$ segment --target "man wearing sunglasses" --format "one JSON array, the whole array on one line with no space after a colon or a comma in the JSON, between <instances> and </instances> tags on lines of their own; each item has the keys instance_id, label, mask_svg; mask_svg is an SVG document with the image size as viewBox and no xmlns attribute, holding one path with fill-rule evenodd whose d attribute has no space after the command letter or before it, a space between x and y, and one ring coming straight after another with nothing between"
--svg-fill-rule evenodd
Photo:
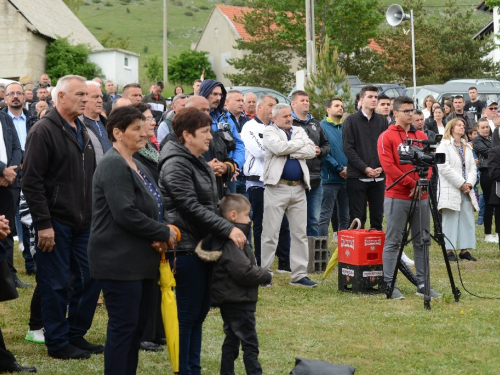
<instances>
[{"instance_id":1,"label":"man wearing sunglasses","mask_svg":"<svg viewBox=\"0 0 500 375\"><path fill-rule=\"evenodd\" d=\"M489 100L486 102L485 115L485 116L488 120L491 130L492 133L498 125L499 121L498 114L498 103L493 100Z\"/></svg>"}]
</instances>

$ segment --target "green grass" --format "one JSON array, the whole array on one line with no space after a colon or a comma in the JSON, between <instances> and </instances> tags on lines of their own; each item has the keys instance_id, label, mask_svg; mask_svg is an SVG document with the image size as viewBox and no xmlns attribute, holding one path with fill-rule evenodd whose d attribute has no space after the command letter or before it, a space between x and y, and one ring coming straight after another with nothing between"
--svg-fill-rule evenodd
<instances>
[{"instance_id":1,"label":"green grass","mask_svg":"<svg viewBox=\"0 0 500 375\"><path fill-rule=\"evenodd\" d=\"M456 264L451 264L456 284L462 292L460 303L454 302L440 249L434 243L431 248L431 280L436 291L443 294L443 299L431 302L432 311L423 310L423 300L415 295L415 288L401 276L398 284L406 299L401 301L387 301L383 295L362 295L340 292L337 285L337 267L317 289L307 290L289 286L287 275L276 274L273 287L260 290L257 318L257 326L260 343L260 358L265 374L288 374L293 367L295 356L355 366L357 374L500 374L500 326L498 318L500 311L498 300L477 298L467 293L459 280ZM0 323L9 349L15 353L19 362L37 366L41 374L102 374L104 356L94 356L88 361L61 361L48 358L45 346L26 342L23 338L26 333L32 289L20 290L20 299L0 304ZM498 245L484 243L483 227L476 227L478 249L471 252L478 258L478 262L459 262L465 286L475 295L500 298L500 284L498 280L500 261ZM203 374L218 374L220 350L223 339L222 323L219 311L212 308L205 322L202 355ZM139 374L170 373L169 359L166 353L140 353ZM105 308L98 306L92 327L87 336L91 342L104 343L107 320ZM21 252L15 251L15 261L22 281L34 283L34 277L24 276ZM237 361L236 374L244 374L241 356ZM322 275L314 274L311 278L319 282ZM411 248L407 248L406 253L411 256Z\"/></svg>"}]
</instances>

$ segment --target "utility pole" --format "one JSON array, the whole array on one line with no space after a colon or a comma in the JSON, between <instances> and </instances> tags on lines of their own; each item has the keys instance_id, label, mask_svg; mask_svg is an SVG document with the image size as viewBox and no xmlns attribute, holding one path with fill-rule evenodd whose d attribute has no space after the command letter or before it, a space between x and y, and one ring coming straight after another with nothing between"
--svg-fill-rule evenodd
<instances>
[{"instance_id":1,"label":"utility pole","mask_svg":"<svg viewBox=\"0 0 500 375\"><path fill-rule=\"evenodd\" d=\"M307 75L315 74L316 70L316 60L315 37L315 33L314 10L314 0L306 0L306 41L307 63Z\"/></svg>"},{"instance_id":2,"label":"utility pole","mask_svg":"<svg viewBox=\"0 0 500 375\"><path fill-rule=\"evenodd\" d=\"M163 81L165 85L166 85L168 81L168 77L167 48L167 0L164 0L163 21Z\"/></svg>"}]
</instances>

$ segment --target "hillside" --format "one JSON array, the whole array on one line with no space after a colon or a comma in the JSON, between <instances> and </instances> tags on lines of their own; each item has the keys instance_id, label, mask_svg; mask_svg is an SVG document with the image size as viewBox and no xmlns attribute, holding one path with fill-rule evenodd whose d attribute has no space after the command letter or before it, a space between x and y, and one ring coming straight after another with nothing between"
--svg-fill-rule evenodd
<instances>
[{"instance_id":1,"label":"hillside","mask_svg":"<svg viewBox=\"0 0 500 375\"><path fill-rule=\"evenodd\" d=\"M140 78L144 76L145 64L147 57L153 54L162 55L163 0L85 0L76 15L92 33L99 39L112 29L114 37L130 37L130 50L141 54L140 61ZM168 56L177 55L190 48L192 43L198 40L200 34L215 3L243 3L243 1L201 0L168 0L167 5L168 15L167 19L168 37ZM439 12L443 10L445 0L427 0L424 5L430 8L433 13L433 19L439 19ZM480 0L458 0L459 6L473 9ZM491 20L491 16L477 13L478 25L478 31L487 21ZM390 5L399 1L393 0L383 0L383 4ZM166 95L171 95L172 85L166 91ZM141 83L146 84L143 78L141 78Z\"/></svg>"}]
</instances>

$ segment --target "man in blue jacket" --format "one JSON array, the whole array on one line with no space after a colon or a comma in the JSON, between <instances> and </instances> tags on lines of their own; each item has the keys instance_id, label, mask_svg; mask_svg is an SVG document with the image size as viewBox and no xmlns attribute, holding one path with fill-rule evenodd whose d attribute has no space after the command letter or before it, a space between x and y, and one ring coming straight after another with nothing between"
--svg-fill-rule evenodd
<instances>
[{"instance_id":1,"label":"man in blue jacket","mask_svg":"<svg viewBox=\"0 0 500 375\"><path fill-rule=\"evenodd\" d=\"M232 158L237 164L240 171L242 169L245 159L245 149L244 144L239 135L235 123L231 120L227 110L224 110L224 106L226 99L227 92L222 83L208 79L203 81L200 87L199 95L204 97L208 100L210 107L210 115L212 119L212 128L215 133L220 133L221 137L225 142L229 158ZM228 186L232 193L236 193L236 183L234 182Z\"/></svg>"},{"instance_id":2,"label":"man in blue jacket","mask_svg":"<svg viewBox=\"0 0 500 375\"><path fill-rule=\"evenodd\" d=\"M347 174L347 158L343 151L342 142L342 119L344 108L342 100L338 98L333 98L328 101L326 107L327 115L320 123L329 142L331 147L329 152L322 160L321 177L323 188L323 193L319 226L319 236L328 236L329 225L335 205L337 207L338 218L339 224L339 230L347 229L349 225L349 205L346 182Z\"/></svg>"}]
</instances>

